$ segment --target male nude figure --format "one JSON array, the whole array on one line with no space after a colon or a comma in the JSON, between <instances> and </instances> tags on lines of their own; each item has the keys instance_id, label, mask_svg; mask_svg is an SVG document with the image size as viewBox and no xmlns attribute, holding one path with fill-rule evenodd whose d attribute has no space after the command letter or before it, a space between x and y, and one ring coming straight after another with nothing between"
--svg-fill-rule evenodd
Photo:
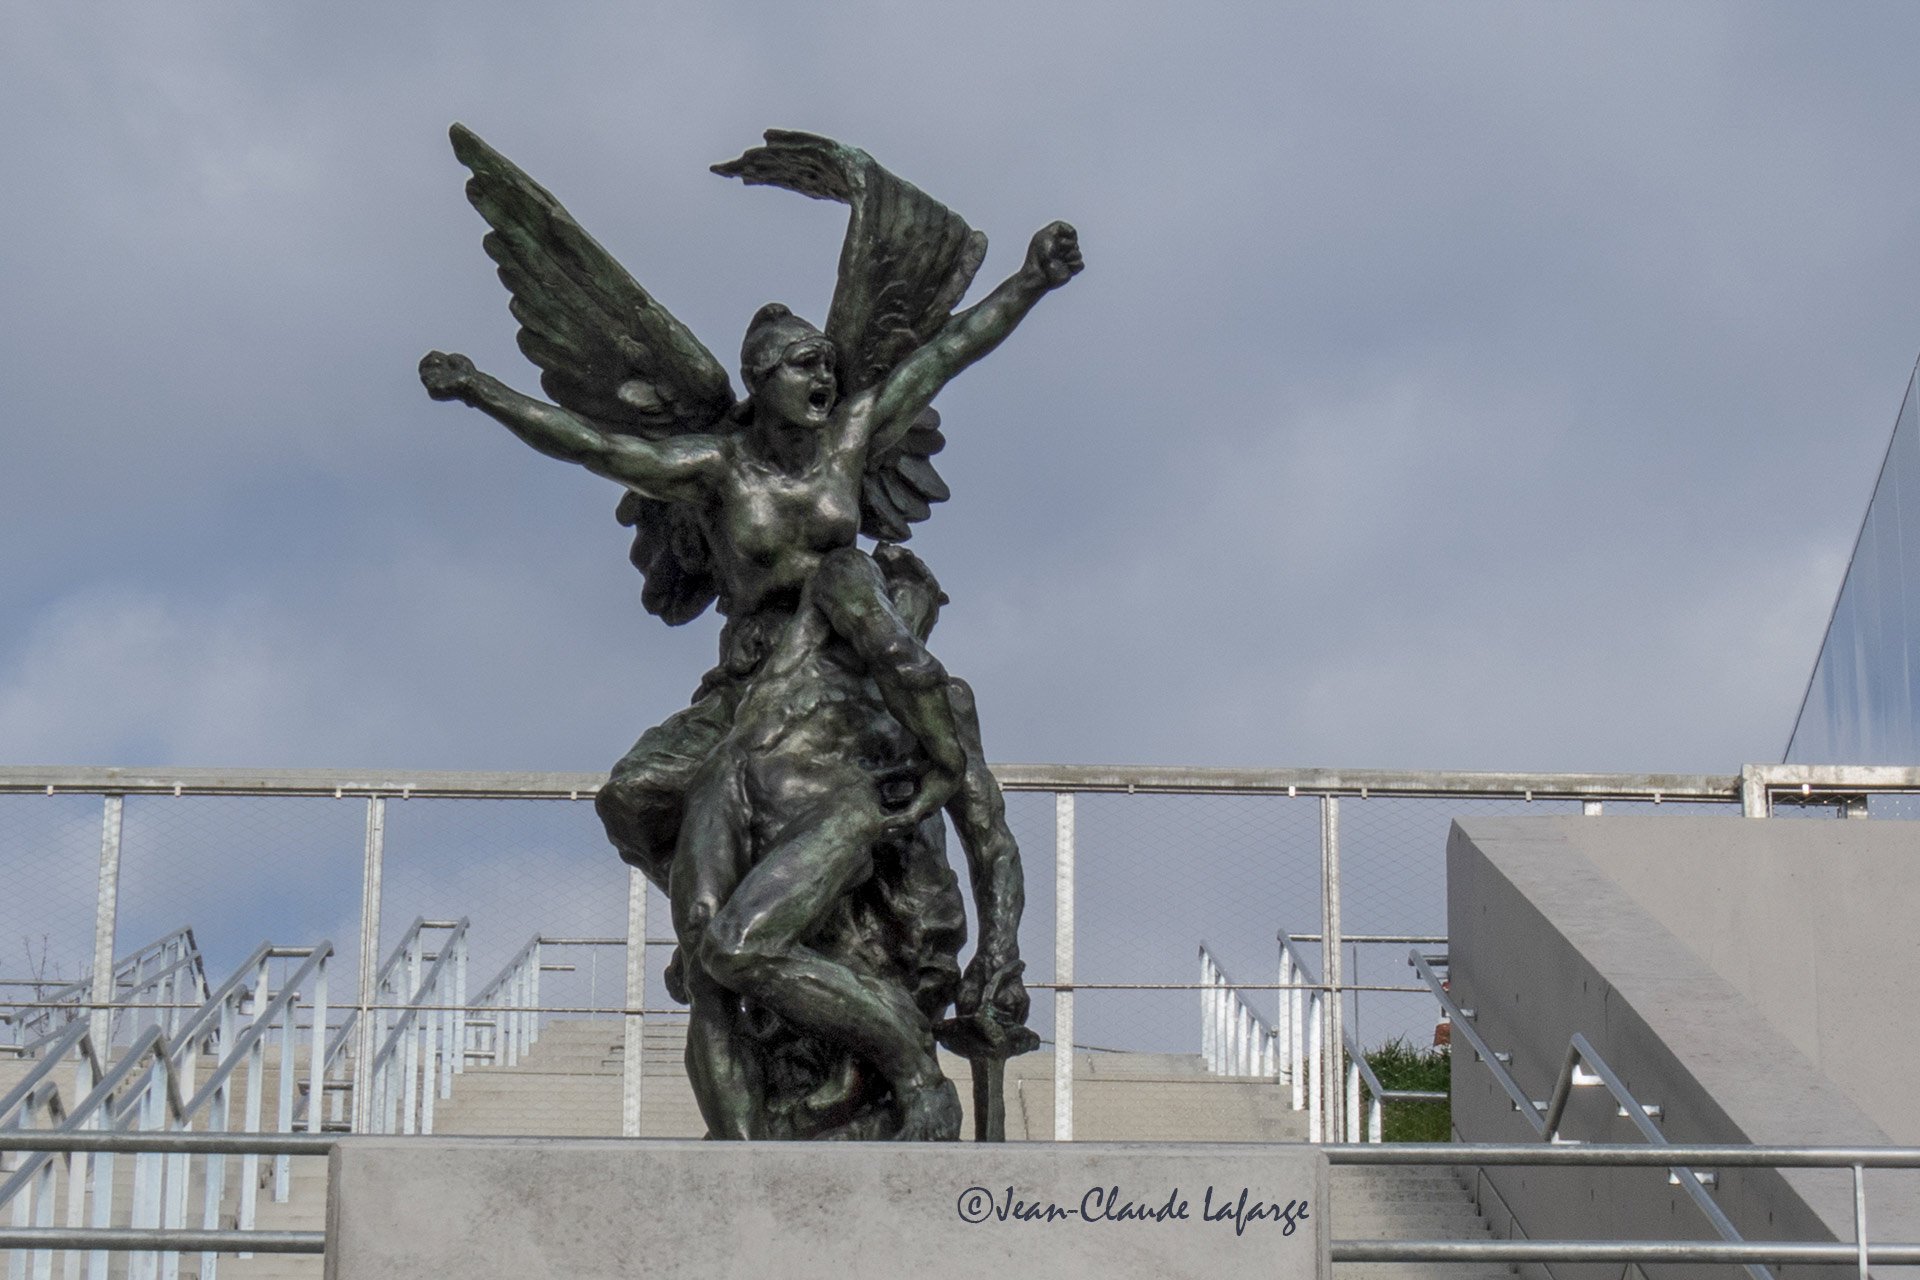
<instances>
[{"instance_id":1,"label":"male nude figure","mask_svg":"<svg viewBox=\"0 0 1920 1280\"><path fill-rule=\"evenodd\" d=\"M860 631L902 628L924 642L944 597L925 566L903 547L881 546L872 558L851 549L828 553L793 622L745 688L726 738L713 751L690 791L669 885L692 1011L687 1064L713 1137L769 1137L757 1058L742 1047L743 997L795 1027L852 1050L884 1077L894 1096L900 1140L956 1139L961 1115L957 1095L938 1067L929 1015L904 985L863 971L817 943L836 908L875 873L876 860L910 857L929 806L929 783L954 820L967 856L981 923L981 943L960 987L961 1013L987 1008L1004 1021L1023 1022L1027 1006L1015 936L1024 899L1019 864L998 786L986 766L970 689L959 679L945 685L964 767L958 787L933 770L920 740L888 713L887 682L914 677L883 665L873 668L810 597L815 590L892 615L889 620L863 619ZM867 577L867 590L834 578Z\"/></svg>"}]
</instances>

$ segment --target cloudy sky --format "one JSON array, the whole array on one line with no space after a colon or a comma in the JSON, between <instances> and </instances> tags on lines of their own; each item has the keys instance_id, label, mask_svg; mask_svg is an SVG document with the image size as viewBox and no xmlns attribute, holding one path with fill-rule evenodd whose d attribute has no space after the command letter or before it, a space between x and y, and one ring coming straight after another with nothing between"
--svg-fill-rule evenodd
<instances>
[{"instance_id":1,"label":"cloudy sky","mask_svg":"<svg viewBox=\"0 0 1920 1280\"><path fill-rule=\"evenodd\" d=\"M532 388L444 132L458 118L527 167L730 365L746 318L768 299L825 314L843 211L707 173L774 125L851 140L953 206L993 238L982 287L1015 268L1033 229L1058 216L1080 228L1088 270L942 397L953 498L914 539L954 597L934 648L979 688L991 755L1008 760L1720 771L1781 753L1920 340L1919 10L1893 5L586 5L49 5L0 2L0 758L18 762L598 769L686 697L714 654L714 618L671 631L641 611L610 484L536 455L476 412L426 400L413 365L436 346Z\"/></svg>"}]
</instances>

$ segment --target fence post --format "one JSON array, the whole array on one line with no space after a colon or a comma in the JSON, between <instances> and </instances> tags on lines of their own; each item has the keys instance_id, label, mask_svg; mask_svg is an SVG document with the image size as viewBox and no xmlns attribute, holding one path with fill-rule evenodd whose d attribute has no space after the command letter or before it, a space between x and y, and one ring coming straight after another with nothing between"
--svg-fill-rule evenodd
<instances>
[{"instance_id":1,"label":"fence post","mask_svg":"<svg viewBox=\"0 0 1920 1280\"><path fill-rule=\"evenodd\" d=\"M123 795L107 794L104 798L102 840L97 888L93 967L89 998L93 1007L89 1018L90 1036L99 1061L104 1065L110 1062L109 1036L111 1032L112 1012L108 1007L114 996L114 953L123 812Z\"/></svg>"},{"instance_id":2,"label":"fence post","mask_svg":"<svg viewBox=\"0 0 1920 1280\"><path fill-rule=\"evenodd\" d=\"M329 998L328 985L328 957L323 957L317 969L312 992L312 1020L309 1051L306 1130L312 1134L323 1131L326 1093L325 1049Z\"/></svg>"},{"instance_id":3,"label":"fence post","mask_svg":"<svg viewBox=\"0 0 1920 1280\"><path fill-rule=\"evenodd\" d=\"M1056 855L1054 1069L1054 1138L1057 1142L1073 1140L1074 930L1075 796L1069 792L1056 793Z\"/></svg>"},{"instance_id":4,"label":"fence post","mask_svg":"<svg viewBox=\"0 0 1920 1280\"><path fill-rule=\"evenodd\" d=\"M1210 964L1203 945L1200 952L1201 968L1201 1010L1202 1058L1209 1071L1213 1071L1212 1028L1212 998Z\"/></svg>"},{"instance_id":5,"label":"fence post","mask_svg":"<svg viewBox=\"0 0 1920 1280\"><path fill-rule=\"evenodd\" d=\"M1742 766L1740 789L1743 815L1750 818L1765 818L1770 816L1770 798L1762 766L1750 764Z\"/></svg>"},{"instance_id":6,"label":"fence post","mask_svg":"<svg viewBox=\"0 0 1920 1280\"><path fill-rule=\"evenodd\" d=\"M384 844L385 799L377 795L369 797L363 869L363 898L360 924L357 1029L352 1097L351 1132L370 1132L372 1115L372 1061L377 1048L372 1007L376 1000L376 973L379 963L378 953Z\"/></svg>"},{"instance_id":7,"label":"fence post","mask_svg":"<svg viewBox=\"0 0 1920 1280\"><path fill-rule=\"evenodd\" d=\"M622 1097L622 1136L631 1138L640 1137L643 1070L644 1003L645 999L647 905L648 883L639 868L630 866L627 921L624 1035Z\"/></svg>"},{"instance_id":8,"label":"fence post","mask_svg":"<svg viewBox=\"0 0 1920 1280\"><path fill-rule=\"evenodd\" d=\"M467 933L463 930L460 934L455 953L453 1029L451 1034L452 1074L464 1073L467 1040L466 1021L469 990L468 979L468 958L469 954ZM449 1082L446 1096L450 1096L451 1083Z\"/></svg>"},{"instance_id":9,"label":"fence post","mask_svg":"<svg viewBox=\"0 0 1920 1280\"><path fill-rule=\"evenodd\" d=\"M1323 1028L1324 1024L1325 992L1315 990L1308 1003L1307 1044L1306 1048L1307 1106L1309 1117L1309 1142L1322 1143L1325 1120L1325 1096L1327 1092L1323 1087L1324 1065L1325 1061Z\"/></svg>"},{"instance_id":10,"label":"fence post","mask_svg":"<svg viewBox=\"0 0 1920 1280\"><path fill-rule=\"evenodd\" d=\"M1322 970L1327 989L1326 1026L1322 1048L1327 1059L1321 1075L1326 1095L1324 1100L1325 1130L1337 1142L1345 1130L1343 1119L1344 1038L1342 1033L1341 902L1339 838L1339 797L1330 795L1322 796L1322 889L1323 895Z\"/></svg>"}]
</instances>

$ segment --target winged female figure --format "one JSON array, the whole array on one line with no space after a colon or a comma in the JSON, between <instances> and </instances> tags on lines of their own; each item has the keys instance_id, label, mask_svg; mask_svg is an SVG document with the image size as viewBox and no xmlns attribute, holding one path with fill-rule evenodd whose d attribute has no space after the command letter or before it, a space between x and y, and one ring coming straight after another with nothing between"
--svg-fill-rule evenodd
<instances>
[{"instance_id":1,"label":"winged female figure","mask_svg":"<svg viewBox=\"0 0 1920 1280\"><path fill-rule=\"evenodd\" d=\"M857 534L897 543L949 493L929 460L944 444L930 403L947 381L998 345L1041 298L1082 269L1075 230L1057 221L1034 235L1022 267L973 306L954 312L985 255L985 236L860 150L815 135L781 130L715 172L851 206L836 290L823 331L773 303L755 313L741 347L742 398L710 351L641 287L545 190L468 129L452 127L454 153L472 172L466 194L493 229L482 242L511 295L521 349L538 367L551 403L517 392L460 356L431 352L419 365L429 395L478 407L542 453L580 465L625 487L617 517L636 530L631 558L644 575L643 605L671 625L684 624L715 603L724 617L719 664L703 679L691 705L647 732L615 767L596 804L614 846L674 898L681 964L722 903L700 898L683 844L689 789L730 729L751 680L806 602L871 680L885 708L918 745L910 771L879 769L873 781L892 833L912 832L952 798L969 769L944 669L895 609L879 566L855 545ZM983 902L980 952L1006 956L1017 917Z\"/></svg>"}]
</instances>

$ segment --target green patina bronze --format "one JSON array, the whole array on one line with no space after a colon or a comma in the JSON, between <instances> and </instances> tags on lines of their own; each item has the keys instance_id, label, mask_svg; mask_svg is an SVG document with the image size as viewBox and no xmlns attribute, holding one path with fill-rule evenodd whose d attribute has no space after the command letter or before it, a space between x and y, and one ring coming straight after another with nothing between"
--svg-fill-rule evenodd
<instances>
[{"instance_id":1,"label":"green patina bronze","mask_svg":"<svg viewBox=\"0 0 1920 1280\"><path fill-rule=\"evenodd\" d=\"M645 577L644 607L674 626L715 605L724 617L719 658L685 709L646 732L614 769L596 804L614 847L671 898L677 943L667 982L691 1010L686 1064L711 1137L957 1139L962 1111L935 1055L936 1038L973 1062L977 1138L1002 1138L1001 1063L1035 1047L1017 942L1024 880L999 789L985 763L972 694L925 647L944 597L928 567L900 544L949 492L930 461L944 443L931 401L945 383L1004 339L1038 300L1082 269L1075 231L1059 221L1035 234L1022 268L973 306L955 312L984 256L985 236L861 151L812 134L780 131L714 172L850 205L836 289L823 330L770 303L752 318L741 351L745 398L736 399L726 370L533 180L467 129L452 127L454 152L472 172L466 193L492 228L483 243L511 294L521 349L539 368L550 403L517 393L459 356L432 352L419 365L429 395L478 407L542 453L580 465L625 487L617 518L635 530L631 558ZM960 835L981 933L964 971L965 907L946 857L944 812Z\"/></svg>"}]
</instances>

